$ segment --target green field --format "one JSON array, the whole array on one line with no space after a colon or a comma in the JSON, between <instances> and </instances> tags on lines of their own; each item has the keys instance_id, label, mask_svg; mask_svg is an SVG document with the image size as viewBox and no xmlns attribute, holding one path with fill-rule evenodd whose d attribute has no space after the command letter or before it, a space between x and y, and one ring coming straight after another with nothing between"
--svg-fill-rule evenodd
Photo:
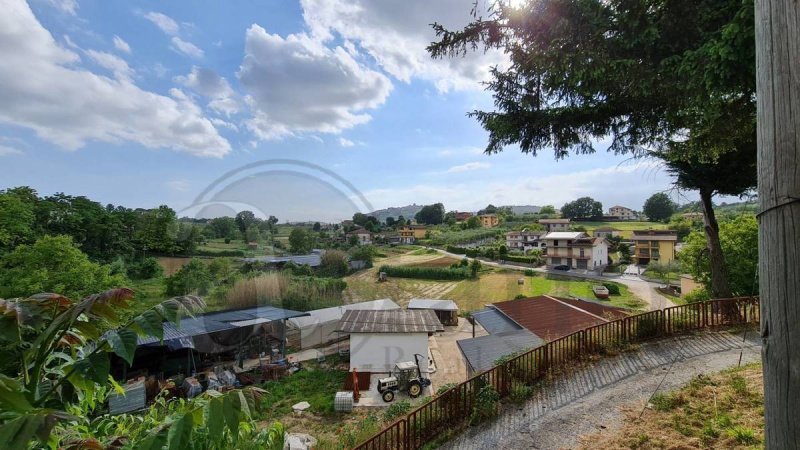
<instances>
[{"instance_id":1,"label":"green field","mask_svg":"<svg viewBox=\"0 0 800 450\"><path fill-rule=\"evenodd\" d=\"M571 226L582 226L591 231L598 228L605 227L611 227L622 231L656 229L668 229L668 224L657 222L627 221L596 221L582 222L584 221L577 222L573 221Z\"/></svg>"}]
</instances>

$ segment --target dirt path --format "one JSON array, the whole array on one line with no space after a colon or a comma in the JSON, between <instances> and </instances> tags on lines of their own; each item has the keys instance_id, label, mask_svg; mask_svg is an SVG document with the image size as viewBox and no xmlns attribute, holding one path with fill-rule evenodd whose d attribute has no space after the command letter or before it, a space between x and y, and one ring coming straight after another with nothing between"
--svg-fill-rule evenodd
<instances>
[{"instance_id":1,"label":"dirt path","mask_svg":"<svg viewBox=\"0 0 800 450\"><path fill-rule=\"evenodd\" d=\"M648 399L661 383L660 391L673 390L685 384L697 375L717 372L737 365L741 352L743 364L760 360L760 345L756 331L750 331L744 343L743 336L722 332L680 337L645 345L639 350L611 358L606 358L580 369L546 389L547 394L536 397L520 407L504 411L498 419L488 424L471 428L442 447L449 449L555 449L574 447L585 434L615 430L621 425L623 416L620 410L623 406L637 405L644 408Z\"/></svg>"}]
</instances>

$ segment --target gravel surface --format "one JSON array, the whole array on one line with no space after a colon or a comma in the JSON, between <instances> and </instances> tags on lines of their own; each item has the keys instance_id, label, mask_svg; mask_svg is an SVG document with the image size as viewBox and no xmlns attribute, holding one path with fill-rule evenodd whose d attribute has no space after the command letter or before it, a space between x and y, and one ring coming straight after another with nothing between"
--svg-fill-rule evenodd
<instances>
[{"instance_id":1,"label":"gravel surface","mask_svg":"<svg viewBox=\"0 0 800 450\"><path fill-rule=\"evenodd\" d=\"M519 407L505 410L497 420L487 424L470 428L442 447L448 449L555 449L575 447L581 436L589 433L610 431L620 427L623 416L619 408L626 406L644 407L661 382L660 391L669 391L680 387L697 375L717 372L737 365L741 352L743 364L760 360L760 340L756 331L749 331L746 336L722 332L678 337L644 345L637 351L602 359L561 379L546 389L547 394L536 397Z\"/></svg>"}]
</instances>

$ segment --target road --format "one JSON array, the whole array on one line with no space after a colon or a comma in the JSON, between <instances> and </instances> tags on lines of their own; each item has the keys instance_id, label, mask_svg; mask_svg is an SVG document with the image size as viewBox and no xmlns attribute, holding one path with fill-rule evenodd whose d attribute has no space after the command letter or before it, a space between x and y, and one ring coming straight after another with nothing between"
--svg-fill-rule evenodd
<instances>
[{"instance_id":1,"label":"road","mask_svg":"<svg viewBox=\"0 0 800 450\"><path fill-rule=\"evenodd\" d=\"M667 298L656 291L660 284L642 280L639 276L634 273L626 273L618 277L608 277L589 272L581 272L573 270L569 271L557 271L539 267L540 268L531 268L536 272L555 275L570 278L617 282L628 287L632 293L647 303L649 310L656 310L674 306L676 305ZM523 271L531 269L530 267L522 266L511 263L500 263L493 261L488 261L481 259L481 263L488 266L513 270ZM457 254L448 252L441 249L433 248L440 253L458 259L464 258L464 255Z\"/></svg>"},{"instance_id":2,"label":"road","mask_svg":"<svg viewBox=\"0 0 800 450\"><path fill-rule=\"evenodd\" d=\"M440 448L459 450L506 449L557 449L574 447L583 435L599 432L611 432L622 426L622 407L644 407L653 393L674 390L684 385L697 375L715 373L738 364L740 356L742 364L760 361L760 344L757 332L751 331L745 337L725 332L683 336L643 345L639 350L600 360L560 378L522 406L506 408L497 419L486 424L470 428Z\"/></svg>"}]
</instances>

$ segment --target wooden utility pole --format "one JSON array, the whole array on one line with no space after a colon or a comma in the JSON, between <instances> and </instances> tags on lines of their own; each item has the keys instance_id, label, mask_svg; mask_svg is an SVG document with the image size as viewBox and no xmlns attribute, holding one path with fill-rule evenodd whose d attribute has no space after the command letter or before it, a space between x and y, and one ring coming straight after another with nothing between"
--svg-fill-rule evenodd
<instances>
[{"instance_id":1,"label":"wooden utility pole","mask_svg":"<svg viewBox=\"0 0 800 450\"><path fill-rule=\"evenodd\" d=\"M756 0L757 97L758 103L758 189L760 209L759 220L759 280L761 300L761 334L763 341L762 356L764 375L766 433L765 444L768 449L800 449L800 0Z\"/></svg>"}]
</instances>

